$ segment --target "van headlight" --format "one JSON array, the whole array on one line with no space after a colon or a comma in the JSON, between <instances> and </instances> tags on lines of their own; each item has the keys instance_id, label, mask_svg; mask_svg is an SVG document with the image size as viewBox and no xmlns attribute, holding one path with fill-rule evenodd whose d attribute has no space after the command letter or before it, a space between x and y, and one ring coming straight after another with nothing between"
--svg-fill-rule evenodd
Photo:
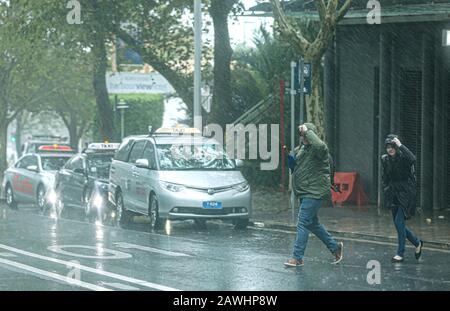
<instances>
[{"instance_id":1,"label":"van headlight","mask_svg":"<svg viewBox=\"0 0 450 311\"><path fill-rule=\"evenodd\" d=\"M238 184L237 184L233 186L233 189L239 192L243 192L249 189L249 184L247 182L243 182Z\"/></svg>"},{"instance_id":2,"label":"van headlight","mask_svg":"<svg viewBox=\"0 0 450 311\"><path fill-rule=\"evenodd\" d=\"M160 181L160 185L164 188L170 191L174 192L178 192L183 191L186 187L182 185L170 183L168 182Z\"/></svg>"}]
</instances>

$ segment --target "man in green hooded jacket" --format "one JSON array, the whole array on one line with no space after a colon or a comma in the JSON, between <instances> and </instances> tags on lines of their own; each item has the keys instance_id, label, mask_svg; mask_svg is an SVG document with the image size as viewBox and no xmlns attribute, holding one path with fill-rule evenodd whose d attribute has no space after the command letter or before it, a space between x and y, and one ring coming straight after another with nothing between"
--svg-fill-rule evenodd
<instances>
[{"instance_id":1,"label":"man in green hooded jacket","mask_svg":"<svg viewBox=\"0 0 450 311\"><path fill-rule=\"evenodd\" d=\"M324 243L334 256L333 264L339 263L343 257L343 243L336 241L319 221L317 214L323 203L323 200L330 195L330 165L327 146L317 135L317 131L315 125L311 123L306 123L298 127L302 145L295 148L293 153L290 154L289 159L290 166L293 171L293 190L295 194L300 200L300 206L297 229L297 236L294 247L292 258L285 262L285 266L302 266L304 263L303 259L310 231L314 234Z\"/></svg>"}]
</instances>

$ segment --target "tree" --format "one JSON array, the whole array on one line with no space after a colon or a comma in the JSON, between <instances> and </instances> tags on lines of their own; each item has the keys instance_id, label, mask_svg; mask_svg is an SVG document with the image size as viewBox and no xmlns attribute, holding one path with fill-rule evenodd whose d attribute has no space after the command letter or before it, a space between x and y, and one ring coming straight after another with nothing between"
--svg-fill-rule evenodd
<instances>
[{"instance_id":1,"label":"tree","mask_svg":"<svg viewBox=\"0 0 450 311\"><path fill-rule=\"evenodd\" d=\"M344 17L350 7L352 0L347 0L340 6L340 0L313 0L320 18L318 31L313 38L308 39L305 33L305 29L287 17L283 10L279 0L270 0L273 7L274 16L278 27L277 29L286 40L292 42L299 54L303 55L305 60L312 63L313 68L320 68L322 58L333 38L339 21ZM318 128L320 136L324 137L325 127L323 88L320 70L313 70L312 80L313 88L311 97L307 99L306 103L307 113L307 120L315 124Z\"/></svg>"},{"instance_id":2,"label":"tree","mask_svg":"<svg viewBox=\"0 0 450 311\"><path fill-rule=\"evenodd\" d=\"M230 64L233 51L231 47L228 26L228 21L229 15L233 8L240 0L212 0L209 9L210 16L212 17L214 29L214 46L213 93L211 110L209 118L209 123L217 123L223 125L223 112L232 105L232 98L231 77Z\"/></svg>"},{"instance_id":3,"label":"tree","mask_svg":"<svg viewBox=\"0 0 450 311\"><path fill-rule=\"evenodd\" d=\"M45 78L48 74L49 67L45 65L48 60L43 41L43 37L36 36L34 30L29 22L31 18L19 3L19 1L10 1L9 3L0 2L0 178L2 178L3 173L7 166L6 156L7 148L7 134L8 126L16 117L20 113L26 108L38 105L56 91L54 87L50 85Z\"/></svg>"}]
</instances>

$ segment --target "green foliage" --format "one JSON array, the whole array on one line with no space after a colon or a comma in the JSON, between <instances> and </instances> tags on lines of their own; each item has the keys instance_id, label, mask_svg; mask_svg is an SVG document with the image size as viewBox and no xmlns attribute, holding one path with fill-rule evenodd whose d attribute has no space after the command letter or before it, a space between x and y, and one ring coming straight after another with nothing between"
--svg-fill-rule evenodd
<instances>
[{"instance_id":1,"label":"green foliage","mask_svg":"<svg viewBox=\"0 0 450 311\"><path fill-rule=\"evenodd\" d=\"M124 120L125 136L147 134L149 125L152 125L154 129L161 127L163 119L164 109L164 98L162 95L142 94L121 94L117 96L118 103L121 100L131 107L125 110ZM94 117L94 122L93 132L92 136L95 141L101 141L98 129L98 123L95 121L98 117L97 112ZM115 121L118 125L116 131L118 132L116 137L120 137L120 112L116 110L115 117ZM115 96L110 94L110 100L113 104L115 101Z\"/></svg>"}]
</instances>

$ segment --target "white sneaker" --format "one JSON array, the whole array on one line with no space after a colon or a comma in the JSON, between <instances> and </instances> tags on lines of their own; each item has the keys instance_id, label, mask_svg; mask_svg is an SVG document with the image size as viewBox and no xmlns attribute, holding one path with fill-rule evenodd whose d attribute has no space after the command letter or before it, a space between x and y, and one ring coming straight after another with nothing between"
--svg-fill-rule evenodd
<instances>
[{"instance_id":1,"label":"white sneaker","mask_svg":"<svg viewBox=\"0 0 450 311\"><path fill-rule=\"evenodd\" d=\"M395 256L391 258L391 262L396 263L404 262L402 261L405 259L402 259L404 258L398 255L395 255Z\"/></svg>"}]
</instances>

